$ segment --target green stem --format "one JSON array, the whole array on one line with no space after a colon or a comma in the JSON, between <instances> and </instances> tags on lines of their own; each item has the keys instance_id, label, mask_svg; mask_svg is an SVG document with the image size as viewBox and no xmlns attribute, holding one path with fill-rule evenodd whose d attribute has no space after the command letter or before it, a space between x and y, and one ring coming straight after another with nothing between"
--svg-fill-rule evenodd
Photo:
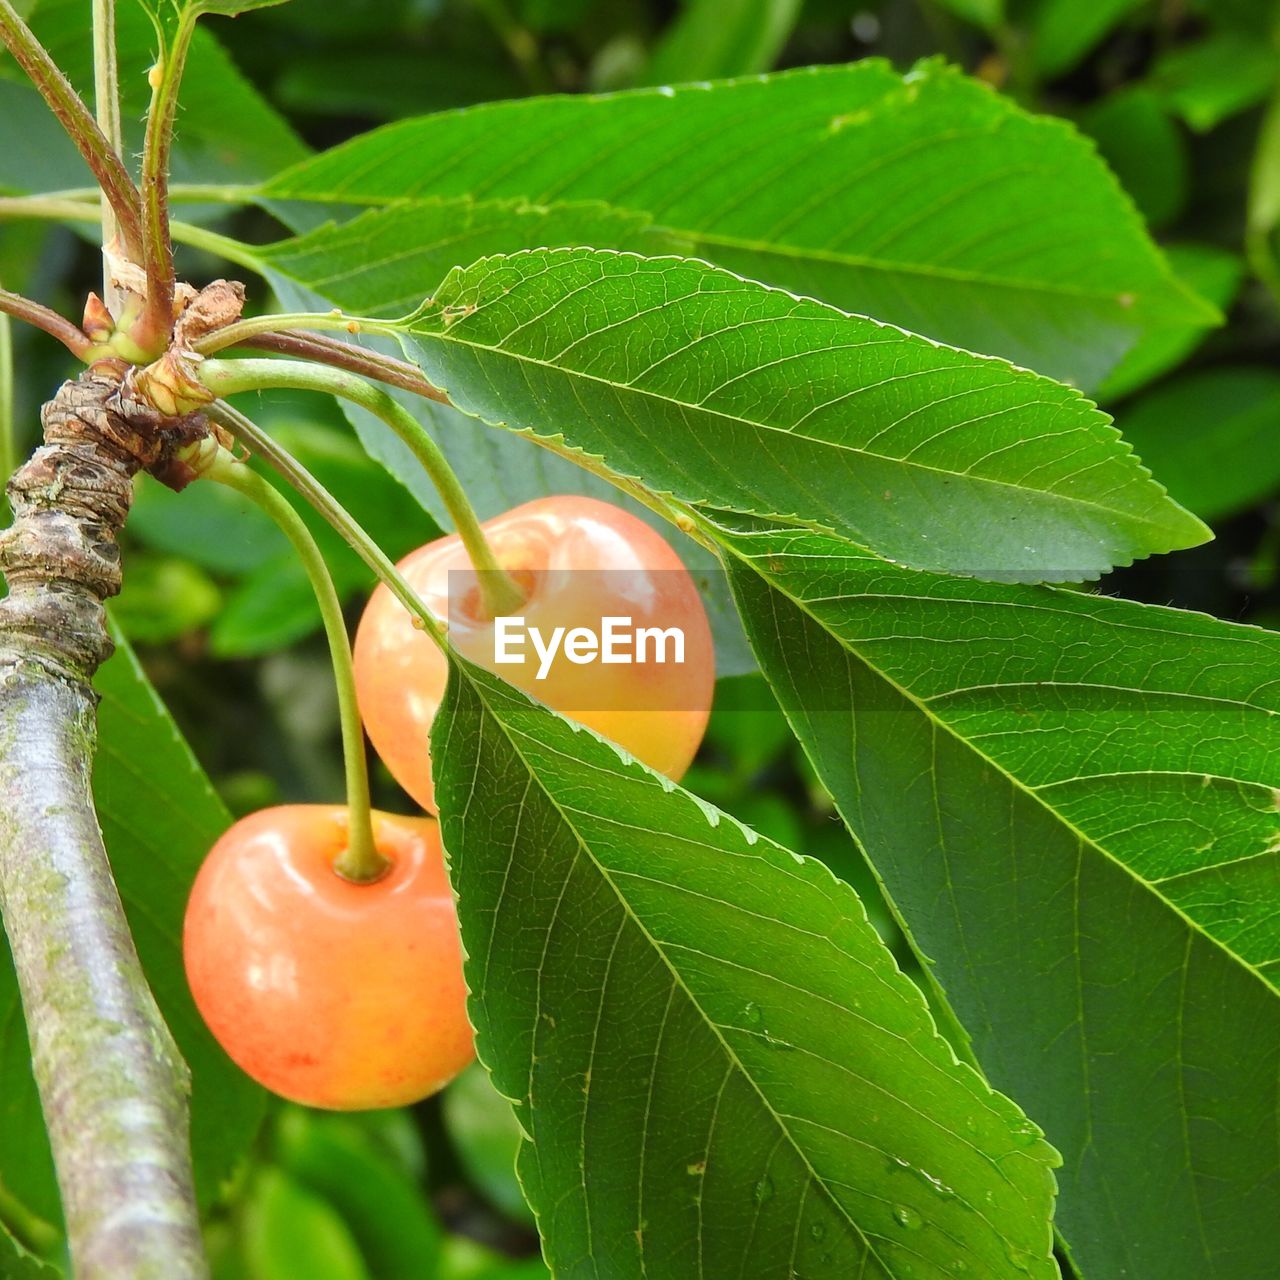
<instances>
[{"instance_id":1,"label":"green stem","mask_svg":"<svg viewBox=\"0 0 1280 1280\"><path fill-rule=\"evenodd\" d=\"M0 0L0 38L46 102L85 160L120 221L126 251L136 254L142 242L138 192L122 161L83 102L31 30L22 20L9 0Z\"/></svg>"},{"instance_id":2,"label":"green stem","mask_svg":"<svg viewBox=\"0 0 1280 1280\"><path fill-rule=\"evenodd\" d=\"M55 195L23 197L0 197L0 220L15 218L31 218L76 223L95 223L99 217L98 205L75 194L60 193ZM171 219L168 230L174 240L211 253L261 275L263 265L250 246L201 226Z\"/></svg>"},{"instance_id":3,"label":"green stem","mask_svg":"<svg viewBox=\"0 0 1280 1280\"><path fill-rule=\"evenodd\" d=\"M349 333L374 333L395 336L400 322L350 316L337 309L325 312L269 313L243 319L217 330L195 344L194 349L201 354L210 355L232 346L242 344L257 336L295 329L342 331Z\"/></svg>"},{"instance_id":4,"label":"green stem","mask_svg":"<svg viewBox=\"0 0 1280 1280\"><path fill-rule=\"evenodd\" d=\"M241 205L251 203L258 197L259 187L243 184L189 183L171 183L167 186L170 203L224 203ZM100 197L100 190L96 187L78 187L61 189L37 194L37 198L52 198L96 202ZM112 5L113 0L101 0Z\"/></svg>"},{"instance_id":5,"label":"green stem","mask_svg":"<svg viewBox=\"0 0 1280 1280\"><path fill-rule=\"evenodd\" d=\"M243 344L252 348L333 366L443 404L449 404L447 395L430 383L416 366L378 351L317 333L285 330L256 335Z\"/></svg>"},{"instance_id":6,"label":"green stem","mask_svg":"<svg viewBox=\"0 0 1280 1280\"><path fill-rule=\"evenodd\" d=\"M263 262L254 252L252 246L199 225L170 219L169 231L174 241L199 249L225 259L258 275L263 275Z\"/></svg>"},{"instance_id":7,"label":"green stem","mask_svg":"<svg viewBox=\"0 0 1280 1280\"><path fill-rule=\"evenodd\" d=\"M93 0L92 24L95 101L95 117L100 130L117 155L123 154L122 129L119 104L119 81L116 37L115 0ZM101 208L102 245L104 249L102 295L108 309L115 315L120 313L125 301L123 293L115 284L106 250L116 242L119 234L119 222L111 203L103 192L93 192Z\"/></svg>"},{"instance_id":8,"label":"green stem","mask_svg":"<svg viewBox=\"0 0 1280 1280\"><path fill-rule=\"evenodd\" d=\"M148 281L147 305L136 336L143 346L156 345L157 350L167 343L173 322L173 305L176 286L168 208L168 173L179 89L195 25L195 12L187 9L177 27L171 47L161 50L161 61L148 112L143 152L141 185L144 260Z\"/></svg>"},{"instance_id":9,"label":"green stem","mask_svg":"<svg viewBox=\"0 0 1280 1280\"><path fill-rule=\"evenodd\" d=\"M333 866L340 876L357 883L373 882L384 875L390 863L376 848L372 825L371 806L363 731L357 702L352 653L339 599L321 550L297 511L273 486L222 448L211 464L201 470L202 477L221 483L250 499L276 522L292 543L312 584L327 636L337 689L343 743L349 823L348 844Z\"/></svg>"},{"instance_id":10,"label":"green stem","mask_svg":"<svg viewBox=\"0 0 1280 1280\"><path fill-rule=\"evenodd\" d=\"M247 184L187 183L171 183L169 187L170 202L193 203L211 202L242 205L252 203L258 194L258 187Z\"/></svg>"},{"instance_id":11,"label":"green stem","mask_svg":"<svg viewBox=\"0 0 1280 1280\"><path fill-rule=\"evenodd\" d=\"M28 218L92 223L99 219L99 207L93 199L75 198L60 195L28 196L0 197L0 219Z\"/></svg>"},{"instance_id":12,"label":"green stem","mask_svg":"<svg viewBox=\"0 0 1280 1280\"><path fill-rule=\"evenodd\" d=\"M525 595L498 562L462 486L439 447L417 420L389 393L344 370L290 360L209 360L204 361L196 370L203 385L220 397L245 392L279 389L313 390L348 399L383 420L414 454L435 485L476 572L485 607L492 618L508 613L522 605Z\"/></svg>"},{"instance_id":13,"label":"green stem","mask_svg":"<svg viewBox=\"0 0 1280 1280\"><path fill-rule=\"evenodd\" d=\"M366 531L303 465L246 416L229 404L219 402L208 407L206 414L229 430L246 448L269 463L335 530L415 619L415 623L445 652L448 648L445 630L391 561Z\"/></svg>"}]
</instances>

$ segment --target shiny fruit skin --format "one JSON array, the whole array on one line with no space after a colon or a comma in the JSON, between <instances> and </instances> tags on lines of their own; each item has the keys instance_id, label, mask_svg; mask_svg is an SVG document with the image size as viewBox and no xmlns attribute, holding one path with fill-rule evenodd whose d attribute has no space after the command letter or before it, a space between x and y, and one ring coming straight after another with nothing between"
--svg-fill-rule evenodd
<instances>
[{"instance_id":1,"label":"shiny fruit skin","mask_svg":"<svg viewBox=\"0 0 1280 1280\"><path fill-rule=\"evenodd\" d=\"M342 879L331 865L346 843L347 813L343 806L293 805L264 809L238 821L217 841L198 873L187 908L184 930L184 958L190 988L203 1018L228 1054L246 1073L275 1093L311 1106L341 1111L404 1106L440 1089L472 1060L474 1039L467 1018L458 926L436 820L373 814L375 842L393 866L380 881L358 885Z\"/></svg>"},{"instance_id":2,"label":"shiny fruit skin","mask_svg":"<svg viewBox=\"0 0 1280 1280\"><path fill-rule=\"evenodd\" d=\"M617 743L658 772L677 780L690 765L704 734L714 686L714 649L705 610L693 581L674 550L654 529L627 511L588 497L562 496L531 501L483 524L499 563L534 593L518 611L532 625L595 625L603 615L631 616L635 626L682 626L686 640L684 665L557 666L545 681L536 681L534 666L495 666L491 622L464 618L456 600L450 611L450 573L465 575L471 564L456 534L415 550L398 565L403 575L436 616L449 621L451 641L473 661L521 687L546 704ZM425 810L436 811L427 738L448 678L445 658L384 586L376 588L358 627L354 652L359 703L369 738L397 781Z\"/></svg>"}]
</instances>

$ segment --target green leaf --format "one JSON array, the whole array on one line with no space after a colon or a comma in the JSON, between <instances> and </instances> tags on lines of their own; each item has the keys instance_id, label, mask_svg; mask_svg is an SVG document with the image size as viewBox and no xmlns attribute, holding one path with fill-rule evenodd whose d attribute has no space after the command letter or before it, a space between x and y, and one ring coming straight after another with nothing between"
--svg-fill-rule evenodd
<instances>
[{"instance_id":1,"label":"green leaf","mask_svg":"<svg viewBox=\"0 0 1280 1280\"><path fill-rule=\"evenodd\" d=\"M1177 366L1194 352L1213 327L1201 324L1151 331L1128 353L1098 388L1097 395L1104 403L1119 399L1146 385ZM1219 309L1225 310L1234 300L1244 276L1244 265L1239 255L1210 244L1185 242L1169 245L1166 250L1171 265L1186 285Z\"/></svg>"},{"instance_id":2,"label":"green leaf","mask_svg":"<svg viewBox=\"0 0 1280 1280\"><path fill-rule=\"evenodd\" d=\"M192 1140L198 1193L203 1204L211 1201L254 1137L263 1112L263 1093L224 1054L199 1016L188 990L181 955L182 924L189 890L205 854L230 823L229 816L132 653L117 637L120 648L98 674L100 740L93 775L100 823L137 948L160 1008L192 1073Z\"/></svg>"},{"instance_id":3,"label":"green leaf","mask_svg":"<svg viewBox=\"0 0 1280 1280\"><path fill-rule=\"evenodd\" d=\"M100 735L94 770L94 793L101 827L136 946L152 990L192 1074L192 1142L198 1193L203 1204L211 1201L225 1178L252 1141L263 1111L263 1093L233 1065L213 1039L196 1010L187 987L181 949L182 925L189 888L205 854L230 821L224 809L122 637L116 634L117 652L97 675ZM10 1191L35 1212L51 1221L59 1218L58 1198L14 978L6 948L0 978L0 1173Z\"/></svg>"},{"instance_id":4,"label":"green leaf","mask_svg":"<svg viewBox=\"0 0 1280 1280\"><path fill-rule=\"evenodd\" d=\"M217 615L222 605L222 595L218 588L201 569L183 558L137 554L130 556L123 588L113 605L113 618L133 643L158 644L174 640L205 625Z\"/></svg>"},{"instance_id":5,"label":"green leaf","mask_svg":"<svg viewBox=\"0 0 1280 1280\"><path fill-rule=\"evenodd\" d=\"M1221 366L1176 378L1126 406L1120 423L1125 436L1178 500L1206 521L1218 521L1274 494L1280 485L1280 372L1257 366Z\"/></svg>"},{"instance_id":6,"label":"green leaf","mask_svg":"<svg viewBox=\"0 0 1280 1280\"><path fill-rule=\"evenodd\" d=\"M1161 228L1178 217L1185 205L1189 190L1189 163L1183 130L1171 117L1162 96L1147 87L1134 86L1107 96L1084 113L1081 126L1097 141L1101 155L1109 163L1152 228Z\"/></svg>"},{"instance_id":7,"label":"green leaf","mask_svg":"<svg viewBox=\"0 0 1280 1280\"><path fill-rule=\"evenodd\" d=\"M344 224L327 223L296 238L251 250L275 288L288 280L356 315L397 318L415 311L451 267L467 265L482 257L524 249L583 246L660 252L671 247L663 235L651 232L649 217L596 202L532 205L520 199L475 201L465 198L430 198L368 211Z\"/></svg>"},{"instance_id":8,"label":"green leaf","mask_svg":"<svg viewBox=\"0 0 1280 1280\"><path fill-rule=\"evenodd\" d=\"M188 22L193 22L204 15L219 15L231 17L256 9L282 4L287 0L136 0L151 20L162 41L168 46L179 27Z\"/></svg>"},{"instance_id":9,"label":"green leaf","mask_svg":"<svg viewBox=\"0 0 1280 1280\"><path fill-rule=\"evenodd\" d=\"M967 21L988 31L997 29L1005 18L1005 0L938 0L941 6Z\"/></svg>"},{"instance_id":10,"label":"green leaf","mask_svg":"<svg viewBox=\"0 0 1280 1280\"><path fill-rule=\"evenodd\" d=\"M197 15L217 15L233 17L252 10L280 5L288 0L185 0L185 8ZM164 0L140 0L144 5L149 7L159 5ZM173 5L178 0L168 0L169 5Z\"/></svg>"},{"instance_id":11,"label":"green leaf","mask_svg":"<svg viewBox=\"0 0 1280 1280\"><path fill-rule=\"evenodd\" d=\"M1040 75L1049 78L1065 73L1085 57L1107 35L1143 4L1145 0L1091 0L1085 5L1076 0L1033 0L1032 13L1029 25L1033 64Z\"/></svg>"},{"instance_id":12,"label":"green leaf","mask_svg":"<svg viewBox=\"0 0 1280 1280\"><path fill-rule=\"evenodd\" d=\"M3 79L4 55L0 53L0 118L5 122L4 145L0 149L0 190L8 194L21 194L36 190L59 190L86 184L87 170L59 124L37 92L28 85Z\"/></svg>"},{"instance_id":13,"label":"green leaf","mask_svg":"<svg viewBox=\"0 0 1280 1280\"><path fill-rule=\"evenodd\" d=\"M284 649L317 630L322 621L311 583L304 569L291 553L257 568L228 593L225 605L214 621L210 633L210 649L214 657L225 659L252 657Z\"/></svg>"},{"instance_id":14,"label":"green leaf","mask_svg":"<svg viewBox=\"0 0 1280 1280\"><path fill-rule=\"evenodd\" d=\"M481 1067L473 1064L449 1086L442 1099L444 1117L452 1143L470 1180L508 1217L534 1225L534 1219L516 1175L516 1161L522 1139L522 1131L509 1103L498 1093Z\"/></svg>"},{"instance_id":15,"label":"green leaf","mask_svg":"<svg viewBox=\"0 0 1280 1280\"><path fill-rule=\"evenodd\" d=\"M1196 130L1206 132L1228 118L1265 100L1280 74L1280 56L1270 44L1230 32L1223 32L1193 43L1173 48L1157 59L1148 82L1163 95L1170 108Z\"/></svg>"},{"instance_id":16,"label":"green leaf","mask_svg":"<svg viewBox=\"0 0 1280 1280\"><path fill-rule=\"evenodd\" d=\"M459 906L478 1052L531 1138L520 1154L520 1171L553 1273L565 1277L807 1276L817 1278L953 1275L956 1260L985 1280L1056 1277L1049 1224L1055 1154L1012 1103L989 1089L938 1036L919 991L897 970L853 892L819 863L798 857L749 831L483 671L456 661L432 738L443 830Z\"/></svg>"},{"instance_id":17,"label":"green leaf","mask_svg":"<svg viewBox=\"0 0 1280 1280\"><path fill-rule=\"evenodd\" d=\"M1181 290L1093 147L1062 121L1029 116L989 89L933 62L903 77L878 60L826 67L711 85L586 97L552 97L456 111L387 126L305 162L265 184L263 198L290 220L308 203L333 211L434 195L524 199L536 204L596 200L646 216L691 252L748 276L968 348L998 355L1087 387L1096 382L1144 329L1155 323L1214 321L1213 313Z\"/></svg>"},{"instance_id":18,"label":"green leaf","mask_svg":"<svg viewBox=\"0 0 1280 1280\"><path fill-rule=\"evenodd\" d=\"M324 1197L341 1215L376 1280L420 1280L435 1273L441 1246L441 1232L419 1187L380 1151L357 1117L325 1115L290 1107L279 1121L275 1145L278 1161L304 1188Z\"/></svg>"},{"instance_id":19,"label":"green leaf","mask_svg":"<svg viewBox=\"0 0 1280 1280\"><path fill-rule=\"evenodd\" d=\"M450 274L406 330L417 363L458 408L490 423L505 425L660 493L752 514L794 517L846 532L889 556L924 568L1061 580L1088 577L1132 557L1204 540L1202 525L1170 502L1133 459L1103 416L1074 391L992 359L978 358L691 261L582 250L538 251L488 259Z\"/></svg>"},{"instance_id":20,"label":"green leaf","mask_svg":"<svg viewBox=\"0 0 1280 1280\"><path fill-rule=\"evenodd\" d=\"M1222 26L1257 36L1274 37L1277 17L1275 0L1191 0L1191 7Z\"/></svg>"},{"instance_id":21,"label":"green leaf","mask_svg":"<svg viewBox=\"0 0 1280 1280\"><path fill-rule=\"evenodd\" d=\"M682 12L663 36L637 83L655 85L741 75L771 70L800 16L802 0L687 0Z\"/></svg>"},{"instance_id":22,"label":"green leaf","mask_svg":"<svg viewBox=\"0 0 1280 1280\"><path fill-rule=\"evenodd\" d=\"M0 931L0 1136L0 1174L10 1192L29 1208L50 1221L60 1221L60 1207L49 1148L41 1116L40 1104L31 1070L30 1051L7 940Z\"/></svg>"},{"instance_id":23,"label":"green leaf","mask_svg":"<svg viewBox=\"0 0 1280 1280\"><path fill-rule=\"evenodd\" d=\"M718 521L733 583L758 658L823 781L874 865L996 1087L1013 1090L1065 1157L1058 1223L1084 1276L1217 1280L1266 1275L1275 1267L1274 1243L1256 1227L1280 1213L1276 1112L1280 1057L1280 921L1274 908L1280 846L1276 761L1280 758L1280 636L1192 614L1068 591L981 583L902 570L828 535Z\"/></svg>"},{"instance_id":24,"label":"green leaf","mask_svg":"<svg viewBox=\"0 0 1280 1280\"><path fill-rule=\"evenodd\" d=\"M242 495L217 484L192 484L179 494L147 476L137 485L127 533L152 549L185 558L212 572L234 575L247 573L288 551L288 542L269 517Z\"/></svg>"},{"instance_id":25,"label":"green leaf","mask_svg":"<svg viewBox=\"0 0 1280 1280\"><path fill-rule=\"evenodd\" d=\"M389 475L345 432L303 421L275 421L269 428L278 441L306 466L392 558L398 558L440 534L440 529ZM372 583L373 577L365 564L309 505L285 484L273 479L302 515L322 549L341 592Z\"/></svg>"},{"instance_id":26,"label":"green leaf","mask_svg":"<svg viewBox=\"0 0 1280 1280\"><path fill-rule=\"evenodd\" d=\"M537 1257L514 1261L465 1236L454 1235L447 1238L439 1267L433 1280L546 1280L549 1274L544 1263Z\"/></svg>"},{"instance_id":27,"label":"green leaf","mask_svg":"<svg viewBox=\"0 0 1280 1280\"><path fill-rule=\"evenodd\" d=\"M515 209L507 202L480 209L468 201L450 200L370 213L341 229L328 228L268 250L263 265L284 308L314 311L335 303L351 311L369 314L378 311L379 289L366 287L382 269L370 262L370 247L382 236L365 237L365 229L383 228L390 238L395 219L402 215L420 231L422 250L398 259L399 278L417 280L416 306L460 256L454 246L467 255L555 242L548 233L558 228L567 240L581 239L572 233L578 214L594 219L602 231L607 224L592 207L582 207L573 215L564 205L551 210ZM490 429L461 413L418 396L393 390L392 395L432 433L483 520L532 499L558 494L581 494L616 503L656 528L671 542L697 583L712 627L719 674L741 674L755 667L716 557L606 481L565 458ZM343 408L369 455L383 465L445 530L452 527L437 490L410 451L383 421L345 402ZM479 235L482 225L493 229L494 239ZM388 314L401 314L404 308L390 307ZM428 233L428 219L439 228Z\"/></svg>"},{"instance_id":28,"label":"green leaf","mask_svg":"<svg viewBox=\"0 0 1280 1280\"><path fill-rule=\"evenodd\" d=\"M32 1254L19 1243L1 1222L0 1224L0 1280L60 1280L62 1273L54 1267Z\"/></svg>"},{"instance_id":29,"label":"green leaf","mask_svg":"<svg viewBox=\"0 0 1280 1280\"><path fill-rule=\"evenodd\" d=\"M178 495L153 482L142 483L131 517L129 531L152 547L189 558L211 570L239 577L213 622L210 644L215 655L224 658L251 656L282 648L318 630L322 622L309 579L287 542L273 523L243 497L213 483L193 484ZM389 555L397 558L439 534L439 530L405 491L345 433L313 423L287 420L272 423L273 434L340 500ZM342 600L371 589L375 581L365 565L309 506L285 487L285 495L294 503L320 545ZM127 576L123 600L130 596L133 573Z\"/></svg>"},{"instance_id":30,"label":"green leaf","mask_svg":"<svg viewBox=\"0 0 1280 1280\"><path fill-rule=\"evenodd\" d=\"M264 1168L256 1174L246 1200L243 1249L253 1280L372 1280L352 1232L332 1205L277 1168Z\"/></svg>"}]
</instances>

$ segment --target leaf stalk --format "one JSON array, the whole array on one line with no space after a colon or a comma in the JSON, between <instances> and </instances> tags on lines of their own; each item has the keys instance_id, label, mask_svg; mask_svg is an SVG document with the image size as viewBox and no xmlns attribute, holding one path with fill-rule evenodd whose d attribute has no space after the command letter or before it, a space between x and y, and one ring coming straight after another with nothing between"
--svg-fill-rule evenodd
<instances>
[{"instance_id":1,"label":"leaf stalk","mask_svg":"<svg viewBox=\"0 0 1280 1280\"><path fill-rule=\"evenodd\" d=\"M88 360L92 347L90 340L77 326L49 308L10 291L0 288L0 312L35 326L59 340L77 359Z\"/></svg>"},{"instance_id":2,"label":"leaf stalk","mask_svg":"<svg viewBox=\"0 0 1280 1280\"><path fill-rule=\"evenodd\" d=\"M304 361L274 360L209 360L203 361L195 370L202 384L219 397L250 391L289 389L317 391L347 399L384 421L414 454L438 490L476 572L485 608L493 618L510 612L524 602L524 594L496 558L475 511L457 477L438 445L416 419L383 388L377 387L341 369L319 367Z\"/></svg>"},{"instance_id":3,"label":"leaf stalk","mask_svg":"<svg viewBox=\"0 0 1280 1280\"><path fill-rule=\"evenodd\" d=\"M444 626L428 608L386 554L355 519L302 464L243 413L221 400L210 405L206 411L209 417L224 427L251 452L267 461L335 530L415 619L415 623L443 650L449 649Z\"/></svg>"},{"instance_id":4,"label":"leaf stalk","mask_svg":"<svg viewBox=\"0 0 1280 1280\"><path fill-rule=\"evenodd\" d=\"M223 448L218 448L211 461L197 468L201 477L222 484L247 498L272 518L294 547L311 583L327 637L337 690L344 758L348 820L348 843L333 867L340 876L355 883L370 883L383 877L390 864L377 848L373 830L364 735L357 699L352 652L339 597L319 546L296 510L273 486Z\"/></svg>"}]
</instances>

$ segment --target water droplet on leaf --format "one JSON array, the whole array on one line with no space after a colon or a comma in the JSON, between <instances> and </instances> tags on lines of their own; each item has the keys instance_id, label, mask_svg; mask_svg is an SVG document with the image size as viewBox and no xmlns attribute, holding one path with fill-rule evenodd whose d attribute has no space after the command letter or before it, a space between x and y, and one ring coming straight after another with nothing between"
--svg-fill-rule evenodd
<instances>
[{"instance_id":1,"label":"water droplet on leaf","mask_svg":"<svg viewBox=\"0 0 1280 1280\"><path fill-rule=\"evenodd\" d=\"M1014 1126L1013 1135L1019 1145L1025 1147L1033 1145L1041 1137L1041 1131L1031 1120L1025 1120Z\"/></svg>"},{"instance_id":2,"label":"water droplet on leaf","mask_svg":"<svg viewBox=\"0 0 1280 1280\"><path fill-rule=\"evenodd\" d=\"M1033 1259L1031 1254L1026 1250L1005 1240L1005 1252L1010 1262L1020 1271L1029 1274L1033 1271Z\"/></svg>"},{"instance_id":3,"label":"water droplet on leaf","mask_svg":"<svg viewBox=\"0 0 1280 1280\"><path fill-rule=\"evenodd\" d=\"M918 1230L923 1226L924 1221L921 1215L914 1209L905 1205L896 1205L893 1210L893 1216L898 1225L908 1230Z\"/></svg>"},{"instance_id":4,"label":"water droplet on leaf","mask_svg":"<svg viewBox=\"0 0 1280 1280\"><path fill-rule=\"evenodd\" d=\"M774 1194L774 1186L772 1181L767 1175L761 1177L754 1186L754 1197L757 1204L762 1204L769 1200Z\"/></svg>"}]
</instances>

